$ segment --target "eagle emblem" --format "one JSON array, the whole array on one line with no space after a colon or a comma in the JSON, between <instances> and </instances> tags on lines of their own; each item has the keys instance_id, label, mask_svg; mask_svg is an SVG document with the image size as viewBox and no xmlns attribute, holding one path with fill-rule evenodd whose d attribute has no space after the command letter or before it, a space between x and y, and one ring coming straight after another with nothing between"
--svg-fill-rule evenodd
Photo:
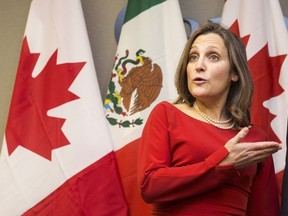
<instances>
[{"instance_id":1,"label":"eagle emblem","mask_svg":"<svg viewBox=\"0 0 288 216\"><path fill-rule=\"evenodd\" d=\"M162 82L163 78L162 71L159 65L153 62L151 58L144 56L145 50L139 49L133 58L129 57L129 50L126 49L125 56L121 57L117 56L115 58L112 74L107 95L104 102L104 106L107 112L106 118L111 125L118 125L124 127L128 127L142 124L144 119L138 118L130 118L136 113L144 110L150 106L156 99L159 95L162 87Z\"/></svg>"}]
</instances>

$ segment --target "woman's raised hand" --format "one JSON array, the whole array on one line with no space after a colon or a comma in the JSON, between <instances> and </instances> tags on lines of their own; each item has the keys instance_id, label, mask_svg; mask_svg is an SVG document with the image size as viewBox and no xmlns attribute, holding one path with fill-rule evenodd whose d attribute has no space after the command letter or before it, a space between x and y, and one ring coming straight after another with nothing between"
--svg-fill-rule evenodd
<instances>
[{"instance_id":1,"label":"woman's raised hand","mask_svg":"<svg viewBox=\"0 0 288 216\"><path fill-rule=\"evenodd\" d=\"M272 141L250 142L239 142L248 134L249 130L246 126L235 136L226 143L225 146L229 152L229 153L225 159L218 164L221 165L232 165L237 169L249 166L250 165L260 162L265 159L272 154L276 152L282 148L282 145L276 142Z\"/></svg>"}]
</instances>

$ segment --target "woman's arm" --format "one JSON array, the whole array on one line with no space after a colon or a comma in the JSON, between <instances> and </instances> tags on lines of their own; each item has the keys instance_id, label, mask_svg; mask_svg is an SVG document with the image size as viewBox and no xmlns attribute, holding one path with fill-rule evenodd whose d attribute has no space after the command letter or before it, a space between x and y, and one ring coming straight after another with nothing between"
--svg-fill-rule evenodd
<instances>
[{"instance_id":1,"label":"woman's arm","mask_svg":"<svg viewBox=\"0 0 288 216\"><path fill-rule=\"evenodd\" d=\"M188 197L192 197L208 191L217 187L226 180L234 176L238 177L238 173L232 165L224 166L218 166L219 162L223 160L229 153L227 149L223 147L209 156L204 161L197 163L179 167L171 167L170 162L171 158L170 151L169 135L170 125L165 106L161 105L156 107L151 113L143 131L140 143L139 150L138 179L142 195L145 201L150 202L160 202L176 200Z\"/></svg>"},{"instance_id":2,"label":"woman's arm","mask_svg":"<svg viewBox=\"0 0 288 216\"><path fill-rule=\"evenodd\" d=\"M272 157L269 157L266 161L259 164L258 167L258 172L253 184L249 198L247 209L247 216L253 216L257 215L266 216L280 216L280 211L277 185L273 161Z\"/></svg>"}]
</instances>

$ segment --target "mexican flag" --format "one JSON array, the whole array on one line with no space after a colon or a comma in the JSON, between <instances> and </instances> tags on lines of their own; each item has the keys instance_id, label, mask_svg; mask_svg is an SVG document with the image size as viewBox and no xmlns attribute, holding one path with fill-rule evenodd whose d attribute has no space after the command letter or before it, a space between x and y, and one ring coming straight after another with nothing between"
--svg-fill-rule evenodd
<instances>
[{"instance_id":1,"label":"mexican flag","mask_svg":"<svg viewBox=\"0 0 288 216\"><path fill-rule=\"evenodd\" d=\"M279 184L279 195L281 195L283 170L285 165L285 157L287 153L287 144L286 146L288 107L288 60L287 56L288 52L288 33L285 24L279 1L275 0L227 0L225 3L221 21L228 26L233 31L241 37L246 47L249 66L253 76L255 87L252 110L252 122L261 127L267 132L269 140L274 140L283 144L283 149L273 155L275 166L275 170ZM282 207L288 203L288 199L287 194L287 200L282 202ZM287 182L283 182L283 188L288 188ZM288 205L285 215L288 215Z\"/></svg>"},{"instance_id":2,"label":"mexican flag","mask_svg":"<svg viewBox=\"0 0 288 216\"><path fill-rule=\"evenodd\" d=\"M174 76L181 53L187 38L179 5L178 0L129 0L127 5L125 18L122 28L117 50L114 61L111 78L107 94L104 103L107 121L109 125L114 147L116 154L121 178L126 198L128 203L130 214L134 216L149 215L149 206L145 204L140 195L140 191L137 185L137 180L136 175L137 169L138 139L140 138L143 127L152 108L158 103L163 100L171 100L175 99L177 94L174 83Z\"/></svg>"},{"instance_id":3,"label":"mexican flag","mask_svg":"<svg viewBox=\"0 0 288 216\"><path fill-rule=\"evenodd\" d=\"M120 180L116 161L104 111L86 29L80 0L32 0L24 36L11 104L0 159L0 215L6 216L21 215L109 215L121 216L127 215L127 206Z\"/></svg>"}]
</instances>

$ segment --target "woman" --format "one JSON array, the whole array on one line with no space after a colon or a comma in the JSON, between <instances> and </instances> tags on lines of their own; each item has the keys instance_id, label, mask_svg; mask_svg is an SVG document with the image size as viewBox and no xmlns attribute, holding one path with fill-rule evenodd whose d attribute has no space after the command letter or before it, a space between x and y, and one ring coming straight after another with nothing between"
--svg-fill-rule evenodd
<instances>
[{"instance_id":1,"label":"woman","mask_svg":"<svg viewBox=\"0 0 288 216\"><path fill-rule=\"evenodd\" d=\"M184 49L177 71L175 81L179 96L175 103L162 102L153 109L145 126L140 143L139 156L138 177L142 196L145 201L153 204L151 215L184 215L219 216L230 215L275 216L279 215L278 197L273 164L271 155L281 149L281 144L271 141L266 141L266 136L264 132L250 123L250 108L253 89L253 82L247 64L245 48L239 38L234 34L217 23L208 23L199 27L189 39Z\"/></svg>"}]
</instances>

